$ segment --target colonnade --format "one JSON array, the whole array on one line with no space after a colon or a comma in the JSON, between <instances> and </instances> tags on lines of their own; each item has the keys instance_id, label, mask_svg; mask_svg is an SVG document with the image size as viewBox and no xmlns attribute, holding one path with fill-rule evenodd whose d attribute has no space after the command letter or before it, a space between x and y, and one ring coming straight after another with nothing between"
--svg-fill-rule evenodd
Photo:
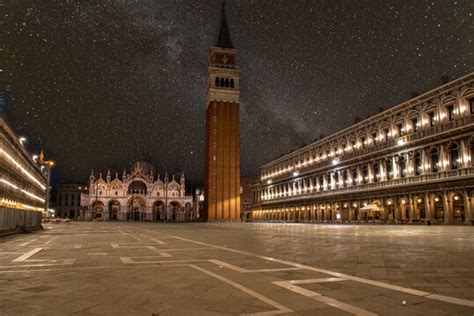
<instances>
[{"instance_id":1,"label":"colonnade","mask_svg":"<svg viewBox=\"0 0 474 316\"><path fill-rule=\"evenodd\" d=\"M379 197L368 199L352 199L299 204L254 210L252 214L253 220L282 221L287 221L309 223L331 223L377 221L391 223L423 223L470 224L474 218L473 212L474 208L474 191L465 190L456 191L438 191ZM366 210L372 206L374 210Z\"/></svg>"}]
</instances>

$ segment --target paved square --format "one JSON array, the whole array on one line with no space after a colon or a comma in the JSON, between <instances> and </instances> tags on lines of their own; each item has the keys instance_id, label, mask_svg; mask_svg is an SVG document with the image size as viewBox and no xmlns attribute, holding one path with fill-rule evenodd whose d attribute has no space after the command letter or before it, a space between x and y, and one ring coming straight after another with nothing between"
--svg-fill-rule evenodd
<instances>
[{"instance_id":1,"label":"paved square","mask_svg":"<svg viewBox=\"0 0 474 316\"><path fill-rule=\"evenodd\" d=\"M15 235L0 240L0 315L60 315L69 314L92 315L217 315L228 314L373 315L474 315L474 228L469 226L370 226L279 224L183 224L74 222L66 225L47 225L45 230L25 235Z\"/></svg>"}]
</instances>

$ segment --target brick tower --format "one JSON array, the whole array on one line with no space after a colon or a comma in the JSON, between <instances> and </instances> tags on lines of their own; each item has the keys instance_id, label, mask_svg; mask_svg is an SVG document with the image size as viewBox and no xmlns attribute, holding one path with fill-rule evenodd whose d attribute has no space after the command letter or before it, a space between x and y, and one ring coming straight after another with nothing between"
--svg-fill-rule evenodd
<instances>
[{"instance_id":1,"label":"brick tower","mask_svg":"<svg viewBox=\"0 0 474 316\"><path fill-rule=\"evenodd\" d=\"M225 13L225 2L223 2L221 15L220 28L216 38L215 44L211 49L209 56L209 64L207 76L206 119L206 166L205 189L205 204L207 221L229 220L240 220L240 133L239 110L239 86L240 71L236 63L237 51L234 47L231 40Z\"/></svg>"}]
</instances>

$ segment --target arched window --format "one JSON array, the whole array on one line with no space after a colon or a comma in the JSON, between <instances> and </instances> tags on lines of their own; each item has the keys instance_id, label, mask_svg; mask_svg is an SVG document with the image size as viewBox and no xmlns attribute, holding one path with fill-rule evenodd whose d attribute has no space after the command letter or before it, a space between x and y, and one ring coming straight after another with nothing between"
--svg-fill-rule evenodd
<instances>
[{"instance_id":1,"label":"arched window","mask_svg":"<svg viewBox=\"0 0 474 316\"><path fill-rule=\"evenodd\" d=\"M219 87L219 79L217 76L215 79L215 86L218 87Z\"/></svg>"},{"instance_id":2,"label":"arched window","mask_svg":"<svg viewBox=\"0 0 474 316\"><path fill-rule=\"evenodd\" d=\"M404 156L405 155L400 155L399 158L399 163L400 177L403 178L406 176L406 160Z\"/></svg>"},{"instance_id":3,"label":"arched window","mask_svg":"<svg viewBox=\"0 0 474 316\"><path fill-rule=\"evenodd\" d=\"M454 143L449 147L450 153L450 168L453 169L458 169L459 167L459 154L458 145Z\"/></svg>"},{"instance_id":4,"label":"arched window","mask_svg":"<svg viewBox=\"0 0 474 316\"><path fill-rule=\"evenodd\" d=\"M225 87L229 87L229 80L227 77L225 80Z\"/></svg>"},{"instance_id":5,"label":"arched window","mask_svg":"<svg viewBox=\"0 0 474 316\"><path fill-rule=\"evenodd\" d=\"M388 159L387 159L385 163L385 166L387 179L393 179L394 176L393 171L393 165L392 160Z\"/></svg>"},{"instance_id":6,"label":"arched window","mask_svg":"<svg viewBox=\"0 0 474 316\"><path fill-rule=\"evenodd\" d=\"M415 175L420 175L421 173L422 165L422 161L420 152L416 152L414 157L414 161Z\"/></svg>"},{"instance_id":7,"label":"arched window","mask_svg":"<svg viewBox=\"0 0 474 316\"><path fill-rule=\"evenodd\" d=\"M224 78L220 78L220 87L224 87L225 86L225 82Z\"/></svg>"},{"instance_id":8,"label":"arched window","mask_svg":"<svg viewBox=\"0 0 474 316\"><path fill-rule=\"evenodd\" d=\"M438 172L439 170L439 152L437 148L434 148L431 152L430 156L431 160L431 171L434 172Z\"/></svg>"},{"instance_id":9,"label":"arched window","mask_svg":"<svg viewBox=\"0 0 474 316\"><path fill-rule=\"evenodd\" d=\"M131 194L137 193L140 194L145 194L146 196L147 188L147 187L145 183L141 181L135 181L129 185L128 189L128 193Z\"/></svg>"},{"instance_id":10,"label":"arched window","mask_svg":"<svg viewBox=\"0 0 474 316\"><path fill-rule=\"evenodd\" d=\"M234 79L230 79L230 87L233 88L234 88Z\"/></svg>"},{"instance_id":11,"label":"arched window","mask_svg":"<svg viewBox=\"0 0 474 316\"><path fill-rule=\"evenodd\" d=\"M375 163L374 166L373 170L374 170L373 180L374 182L378 182L381 178L380 177L380 165L377 163Z\"/></svg>"},{"instance_id":12,"label":"arched window","mask_svg":"<svg viewBox=\"0 0 474 316\"><path fill-rule=\"evenodd\" d=\"M353 184L357 184L357 168L356 170L355 168L351 170L352 185Z\"/></svg>"},{"instance_id":13,"label":"arched window","mask_svg":"<svg viewBox=\"0 0 474 316\"><path fill-rule=\"evenodd\" d=\"M471 166L474 166L474 141L471 141L470 146L470 160Z\"/></svg>"}]
</instances>

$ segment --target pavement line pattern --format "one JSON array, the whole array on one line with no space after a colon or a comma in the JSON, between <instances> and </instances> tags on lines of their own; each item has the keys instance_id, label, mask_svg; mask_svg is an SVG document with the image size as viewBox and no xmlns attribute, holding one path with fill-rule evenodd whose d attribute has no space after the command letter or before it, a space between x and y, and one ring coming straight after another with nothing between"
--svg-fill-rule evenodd
<instances>
[{"instance_id":1,"label":"pavement line pattern","mask_svg":"<svg viewBox=\"0 0 474 316\"><path fill-rule=\"evenodd\" d=\"M331 282L346 281L345 279L337 278L324 278L322 279L299 280L287 281L277 281L272 283L304 296L310 298L319 302L344 311L355 315L362 316L374 316L379 314L372 313L366 310L353 305L347 304L330 297L326 296L314 291L312 291L296 285L294 284L301 284L320 283Z\"/></svg>"},{"instance_id":2,"label":"pavement line pattern","mask_svg":"<svg viewBox=\"0 0 474 316\"><path fill-rule=\"evenodd\" d=\"M38 240L39 239L34 239L30 240L30 241L19 244L19 246L23 247L29 245L29 244L34 242Z\"/></svg>"},{"instance_id":3,"label":"pavement line pattern","mask_svg":"<svg viewBox=\"0 0 474 316\"><path fill-rule=\"evenodd\" d=\"M216 264L216 265L224 267L237 272L244 273L249 273L270 272L275 272L286 271L301 270L301 268L284 268L268 269L264 269L250 270L243 268L218 260L214 259L210 259L209 262Z\"/></svg>"},{"instance_id":4,"label":"pavement line pattern","mask_svg":"<svg viewBox=\"0 0 474 316\"><path fill-rule=\"evenodd\" d=\"M272 311L255 313L251 314L246 315L262 315L260 316L269 315L279 314L286 313L290 313L294 312L294 311L266 297L252 290L224 277L202 268L192 264L189 265L189 266L221 281L236 288L245 293L256 298L261 301L277 309L277 310Z\"/></svg>"},{"instance_id":5,"label":"pavement line pattern","mask_svg":"<svg viewBox=\"0 0 474 316\"><path fill-rule=\"evenodd\" d=\"M284 282L288 282L292 284L308 284L321 283L336 282L340 281L344 281L347 279L339 278L321 278L317 279L312 279L296 280L286 281Z\"/></svg>"},{"instance_id":6,"label":"pavement line pattern","mask_svg":"<svg viewBox=\"0 0 474 316\"><path fill-rule=\"evenodd\" d=\"M166 263L180 263L199 262L206 262L209 260L205 259L197 259L177 260L168 260L148 261L135 261L130 257L120 257L120 261L121 260L123 264L146 264L157 263L161 264Z\"/></svg>"},{"instance_id":7,"label":"pavement line pattern","mask_svg":"<svg viewBox=\"0 0 474 316\"><path fill-rule=\"evenodd\" d=\"M42 263L26 264L10 266L0 266L0 269L9 269L21 267L41 267L60 266L73 265L76 259L66 259L62 260L58 260L63 262L59 263L53 263L59 261L57 260L28 260L25 262L36 262L40 261L45 262L54 262L52 263ZM22 270L12 270L10 271L0 271L1 272L3 273L8 272L17 272ZM25 270L28 271L35 271L33 270ZM42 271L40 270L35 270L38 271Z\"/></svg>"},{"instance_id":8,"label":"pavement line pattern","mask_svg":"<svg viewBox=\"0 0 474 316\"><path fill-rule=\"evenodd\" d=\"M431 299L464 306L474 307L474 301L449 296L441 295L395 285L373 280L358 277L345 274L324 269L317 268L301 264L288 261L260 255L235 249L197 241L173 235L166 235L172 238L197 244L204 246L210 247L257 258L292 266L311 271L313 271L357 282L387 289L413 295L429 298Z\"/></svg>"},{"instance_id":9,"label":"pavement line pattern","mask_svg":"<svg viewBox=\"0 0 474 316\"><path fill-rule=\"evenodd\" d=\"M54 237L47 241L45 244L49 244L53 241L59 237L60 236L54 236Z\"/></svg>"},{"instance_id":10,"label":"pavement line pattern","mask_svg":"<svg viewBox=\"0 0 474 316\"><path fill-rule=\"evenodd\" d=\"M42 248L36 248L20 256L13 260L11 261L14 262L22 262L28 259L29 258L42 250Z\"/></svg>"},{"instance_id":11,"label":"pavement line pattern","mask_svg":"<svg viewBox=\"0 0 474 316\"><path fill-rule=\"evenodd\" d=\"M154 242L162 245L166 244L167 243L160 240L153 238L143 235L141 236L144 236L150 240Z\"/></svg>"}]
</instances>

